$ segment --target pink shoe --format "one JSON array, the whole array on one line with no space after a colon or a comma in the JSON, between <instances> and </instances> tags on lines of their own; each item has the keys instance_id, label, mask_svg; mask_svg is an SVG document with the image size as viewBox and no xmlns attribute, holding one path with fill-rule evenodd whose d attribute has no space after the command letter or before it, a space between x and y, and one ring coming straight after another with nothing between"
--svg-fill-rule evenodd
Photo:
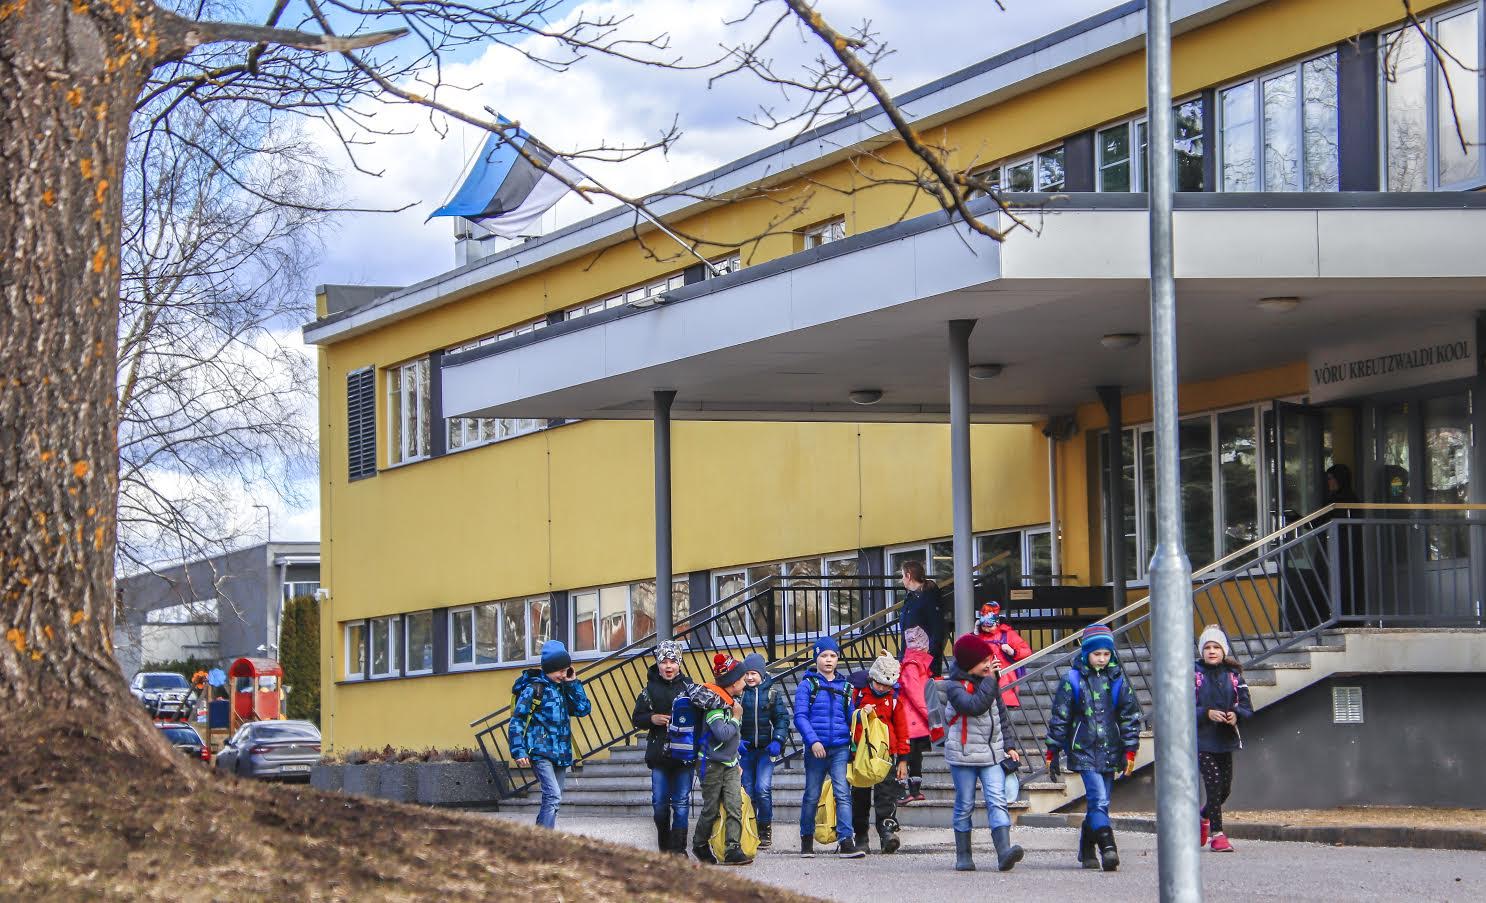
<instances>
[{"instance_id":1,"label":"pink shoe","mask_svg":"<svg viewBox=\"0 0 1486 903\"><path fill-rule=\"evenodd\" d=\"M1205 847L1208 843L1210 835L1210 820L1203 818L1200 823L1200 847Z\"/></svg>"},{"instance_id":2,"label":"pink shoe","mask_svg":"<svg viewBox=\"0 0 1486 903\"><path fill-rule=\"evenodd\" d=\"M1211 841L1211 850L1215 852L1234 852L1234 848L1228 840L1224 833L1219 832L1213 835Z\"/></svg>"}]
</instances>

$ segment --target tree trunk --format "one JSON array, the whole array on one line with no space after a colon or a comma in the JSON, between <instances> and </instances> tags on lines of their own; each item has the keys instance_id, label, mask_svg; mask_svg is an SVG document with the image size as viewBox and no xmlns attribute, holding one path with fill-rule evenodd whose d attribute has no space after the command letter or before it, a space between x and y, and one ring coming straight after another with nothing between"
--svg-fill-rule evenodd
<instances>
[{"instance_id":1,"label":"tree trunk","mask_svg":"<svg viewBox=\"0 0 1486 903\"><path fill-rule=\"evenodd\" d=\"M6 642L0 649L0 712L45 720L60 712L82 726L96 718L99 736L118 748L164 757L168 749L127 692L110 650L115 601L114 556L117 475L115 381L120 208L119 189L133 103L159 51L152 4L135 0L79 3L42 0L0 0L0 119L7 127L0 135L0 305L0 619Z\"/></svg>"}]
</instances>

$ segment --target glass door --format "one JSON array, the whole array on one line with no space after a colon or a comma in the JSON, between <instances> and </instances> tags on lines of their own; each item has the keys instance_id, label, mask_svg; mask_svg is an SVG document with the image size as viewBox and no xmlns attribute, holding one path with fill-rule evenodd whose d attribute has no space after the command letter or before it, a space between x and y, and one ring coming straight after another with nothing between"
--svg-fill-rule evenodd
<instances>
[{"instance_id":1,"label":"glass door","mask_svg":"<svg viewBox=\"0 0 1486 903\"><path fill-rule=\"evenodd\" d=\"M1266 437L1270 448L1271 520L1273 529L1277 530L1323 507L1326 491L1325 458L1325 415L1321 408L1286 402L1276 402L1265 417ZM1326 596L1328 576L1320 549L1313 540L1287 546L1279 555L1276 585L1281 622L1286 631L1304 631L1315 627L1331 618L1331 606Z\"/></svg>"},{"instance_id":2,"label":"glass door","mask_svg":"<svg viewBox=\"0 0 1486 903\"><path fill-rule=\"evenodd\" d=\"M1422 400L1420 406L1423 446L1418 458L1422 466L1420 501L1426 504L1463 504L1470 501L1471 467L1470 393L1461 393ZM1430 525L1423 530L1422 579L1422 599L1429 615L1448 618L1468 618L1476 615L1471 575L1471 530L1462 523L1458 526L1447 524ZM1432 519L1450 521L1460 516L1444 512L1425 512Z\"/></svg>"}]
</instances>

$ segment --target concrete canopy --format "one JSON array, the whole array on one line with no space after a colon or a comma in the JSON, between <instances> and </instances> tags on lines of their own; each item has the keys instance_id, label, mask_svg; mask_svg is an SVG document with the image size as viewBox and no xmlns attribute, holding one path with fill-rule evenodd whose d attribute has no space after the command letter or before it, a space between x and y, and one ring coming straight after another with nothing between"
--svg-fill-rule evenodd
<instances>
[{"instance_id":1,"label":"concrete canopy","mask_svg":"<svg viewBox=\"0 0 1486 903\"><path fill-rule=\"evenodd\" d=\"M1112 384L1138 391L1149 385L1146 217L1143 195L1070 195L1051 200L1000 246L935 213L677 290L664 305L642 310L619 309L446 359L443 387L445 416L649 419L654 389L677 389L673 417L708 420L941 421L947 413L947 322L975 318L970 362L1002 364L1000 376L971 384L972 418L980 422L1032 422L1093 399L1095 385ZM1486 298L1486 197L1457 194L1180 195L1175 223L1182 380L1200 380L1302 360L1311 349L1469 321ZM1259 307L1259 298L1299 297L1301 304L1282 314ZM1105 348L1100 338L1115 332L1142 336L1132 348ZM878 404L854 405L847 396L859 388L882 391Z\"/></svg>"}]
</instances>

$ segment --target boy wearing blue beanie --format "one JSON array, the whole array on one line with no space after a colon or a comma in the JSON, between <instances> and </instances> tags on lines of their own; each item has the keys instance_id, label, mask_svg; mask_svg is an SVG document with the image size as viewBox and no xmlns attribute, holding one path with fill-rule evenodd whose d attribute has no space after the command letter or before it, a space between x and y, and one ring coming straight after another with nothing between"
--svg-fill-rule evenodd
<instances>
[{"instance_id":1,"label":"boy wearing blue beanie","mask_svg":"<svg viewBox=\"0 0 1486 903\"><path fill-rule=\"evenodd\" d=\"M513 685L514 702L508 730L509 747L516 766L535 770L543 796L536 820L538 826L554 828L566 773L573 761L570 717L586 717L592 708L580 679L575 676L569 653L560 641L548 640L541 647L541 667L526 669Z\"/></svg>"},{"instance_id":2,"label":"boy wearing blue beanie","mask_svg":"<svg viewBox=\"0 0 1486 903\"><path fill-rule=\"evenodd\" d=\"M852 799L846 773L850 751L852 703L850 683L836 671L841 648L834 638L822 635L814 644L815 664L808 669L796 688L793 723L803 739L806 780L800 819L801 857L812 858L816 810L828 774L836 804L838 855L845 858L862 858L866 852L857 848L854 839Z\"/></svg>"}]
</instances>

